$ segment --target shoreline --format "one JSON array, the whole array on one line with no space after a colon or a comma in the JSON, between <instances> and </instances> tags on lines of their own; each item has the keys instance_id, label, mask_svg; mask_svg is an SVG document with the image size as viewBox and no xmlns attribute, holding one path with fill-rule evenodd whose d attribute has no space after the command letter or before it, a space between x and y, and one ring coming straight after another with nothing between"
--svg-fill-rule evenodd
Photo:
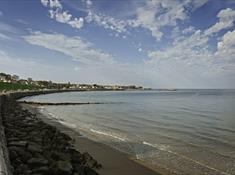
<instances>
[{"instance_id":1,"label":"shoreline","mask_svg":"<svg viewBox=\"0 0 235 175\"><path fill-rule=\"evenodd\" d=\"M97 170L98 173L102 175L133 175L131 174L138 175L161 175L162 173L167 174L164 170L159 170L158 172L140 160L135 159L128 154L115 149L103 143L95 141L85 137L78 132L80 131L76 131L60 123L54 119L48 117L44 115L38 110L37 105L23 104L19 104L24 108L28 110L46 123L55 127L63 133L70 136L73 139L75 148L76 148L81 152L88 152L96 160L102 165L102 168Z\"/></svg>"}]
</instances>

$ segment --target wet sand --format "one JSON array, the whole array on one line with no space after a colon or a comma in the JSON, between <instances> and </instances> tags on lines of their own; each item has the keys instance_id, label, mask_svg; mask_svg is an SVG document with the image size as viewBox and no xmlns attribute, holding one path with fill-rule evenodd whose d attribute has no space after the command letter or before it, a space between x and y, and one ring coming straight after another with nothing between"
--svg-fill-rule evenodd
<instances>
[{"instance_id":1,"label":"wet sand","mask_svg":"<svg viewBox=\"0 0 235 175\"><path fill-rule=\"evenodd\" d=\"M35 114L45 122L54 126L58 128L58 129L66 134L70 135L74 140L74 146L81 152L87 152L93 157L100 163L101 163L103 167L99 170L96 171L102 175L160 175L160 173L156 172L145 166L136 160L132 160L128 154L124 153L123 153L104 144L90 140L90 139L84 137L77 132L61 124L54 119L51 119L43 115L39 112L37 108L30 105L25 104L21 104L24 108Z\"/></svg>"}]
</instances>

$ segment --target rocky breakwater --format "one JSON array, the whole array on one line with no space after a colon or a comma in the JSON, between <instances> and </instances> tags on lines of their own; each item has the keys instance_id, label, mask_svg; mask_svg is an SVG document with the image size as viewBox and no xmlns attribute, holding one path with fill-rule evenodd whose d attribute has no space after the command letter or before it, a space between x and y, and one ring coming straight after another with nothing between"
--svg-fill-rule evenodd
<instances>
[{"instance_id":1,"label":"rocky breakwater","mask_svg":"<svg viewBox=\"0 0 235 175\"><path fill-rule=\"evenodd\" d=\"M96 169L102 168L101 166L92 156L87 153L81 153L74 148L72 144L72 139L67 135L61 132L56 128L50 125L45 123L40 119L33 114L28 111L23 109L17 102L7 96L4 101L3 108L2 112L3 124L5 128L5 132L9 154L11 164L13 168L13 175L27 175L31 174L38 175L97 175Z\"/></svg>"}]
</instances>

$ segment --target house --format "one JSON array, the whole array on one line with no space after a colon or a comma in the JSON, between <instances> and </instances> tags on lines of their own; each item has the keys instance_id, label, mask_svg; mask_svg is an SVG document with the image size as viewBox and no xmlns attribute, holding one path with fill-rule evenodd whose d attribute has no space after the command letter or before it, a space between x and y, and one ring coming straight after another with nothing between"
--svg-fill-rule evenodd
<instances>
[{"instance_id":1,"label":"house","mask_svg":"<svg viewBox=\"0 0 235 175\"><path fill-rule=\"evenodd\" d=\"M11 78L11 80L15 82L19 80L19 76L15 75L14 74Z\"/></svg>"},{"instance_id":2,"label":"house","mask_svg":"<svg viewBox=\"0 0 235 175\"><path fill-rule=\"evenodd\" d=\"M0 73L0 81L3 82L11 82L11 75L3 73Z\"/></svg>"},{"instance_id":3,"label":"house","mask_svg":"<svg viewBox=\"0 0 235 175\"><path fill-rule=\"evenodd\" d=\"M30 83L28 81L24 79L20 79L19 81L18 79L18 83L28 85Z\"/></svg>"},{"instance_id":4,"label":"house","mask_svg":"<svg viewBox=\"0 0 235 175\"><path fill-rule=\"evenodd\" d=\"M105 85L104 88L104 89L111 90L113 89L113 87L109 85Z\"/></svg>"},{"instance_id":5,"label":"house","mask_svg":"<svg viewBox=\"0 0 235 175\"><path fill-rule=\"evenodd\" d=\"M78 89L83 89L83 90L87 89L91 89L91 85L83 84L79 84Z\"/></svg>"},{"instance_id":6,"label":"house","mask_svg":"<svg viewBox=\"0 0 235 175\"><path fill-rule=\"evenodd\" d=\"M6 80L7 75L3 73L0 73L0 80L1 82L5 82Z\"/></svg>"},{"instance_id":7,"label":"house","mask_svg":"<svg viewBox=\"0 0 235 175\"><path fill-rule=\"evenodd\" d=\"M32 78L28 78L27 80L30 85L33 81L33 79Z\"/></svg>"}]
</instances>

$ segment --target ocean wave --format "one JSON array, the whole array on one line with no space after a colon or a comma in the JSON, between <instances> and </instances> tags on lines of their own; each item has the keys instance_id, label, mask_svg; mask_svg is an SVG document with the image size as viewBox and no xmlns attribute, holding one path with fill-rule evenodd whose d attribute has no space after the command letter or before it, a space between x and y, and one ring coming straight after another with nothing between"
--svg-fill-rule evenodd
<instances>
[{"instance_id":1,"label":"ocean wave","mask_svg":"<svg viewBox=\"0 0 235 175\"><path fill-rule=\"evenodd\" d=\"M59 124L60 123L63 125L73 129L74 129L78 127L74 124L68 122L62 121L64 120L59 120Z\"/></svg>"},{"instance_id":2,"label":"ocean wave","mask_svg":"<svg viewBox=\"0 0 235 175\"><path fill-rule=\"evenodd\" d=\"M51 118L58 120L60 120L60 118L54 114L49 112L47 112L47 116L49 116Z\"/></svg>"},{"instance_id":3,"label":"ocean wave","mask_svg":"<svg viewBox=\"0 0 235 175\"><path fill-rule=\"evenodd\" d=\"M157 144L153 144L145 141L141 142L145 145L147 145L158 149L164 151L169 151L169 145Z\"/></svg>"},{"instance_id":4,"label":"ocean wave","mask_svg":"<svg viewBox=\"0 0 235 175\"><path fill-rule=\"evenodd\" d=\"M77 128L77 125L72 123L70 123L66 121L65 120L60 118L56 115L50 112L44 110L42 111L46 112L47 116L57 121L61 124L68 127L73 129Z\"/></svg>"},{"instance_id":5,"label":"ocean wave","mask_svg":"<svg viewBox=\"0 0 235 175\"><path fill-rule=\"evenodd\" d=\"M37 109L45 109L45 107L41 106L37 106Z\"/></svg>"},{"instance_id":6,"label":"ocean wave","mask_svg":"<svg viewBox=\"0 0 235 175\"><path fill-rule=\"evenodd\" d=\"M123 138L114 134L109 133L107 132L99 131L94 129L90 129L90 131L98 134L111 137L119 140L123 142L126 142L126 138Z\"/></svg>"}]
</instances>

